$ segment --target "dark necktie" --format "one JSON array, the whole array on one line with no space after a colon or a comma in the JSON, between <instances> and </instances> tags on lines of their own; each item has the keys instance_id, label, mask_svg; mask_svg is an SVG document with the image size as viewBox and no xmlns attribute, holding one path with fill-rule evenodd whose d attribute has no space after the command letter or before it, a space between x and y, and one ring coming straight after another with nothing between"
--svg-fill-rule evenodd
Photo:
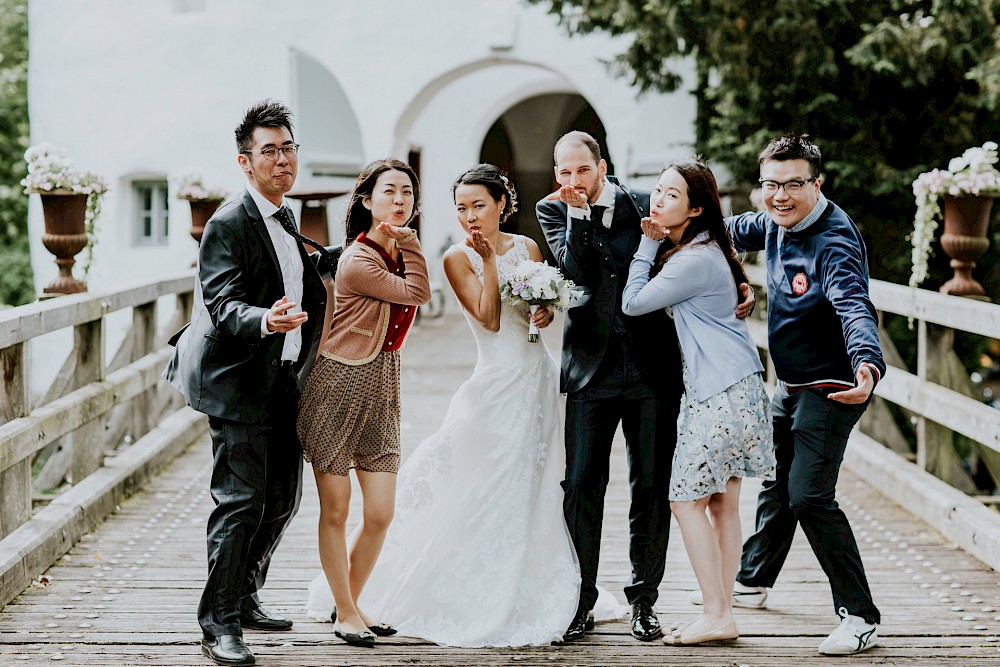
<instances>
[{"instance_id":1,"label":"dark necktie","mask_svg":"<svg viewBox=\"0 0 1000 667\"><path fill-rule=\"evenodd\" d=\"M273 215L274 219L278 221L281 227L289 234L301 243L310 245L318 251L323 259L331 274L334 272L337 262L337 258L319 243L300 233L295 227L291 210L283 206L276 211Z\"/></svg>"},{"instance_id":2,"label":"dark necktie","mask_svg":"<svg viewBox=\"0 0 1000 667\"><path fill-rule=\"evenodd\" d=\"M597 205L593 205L590 207L591 213L591 220L596 223L604 226L604 213L607 208L606 206Z\"/></svg>"}]
</instances>

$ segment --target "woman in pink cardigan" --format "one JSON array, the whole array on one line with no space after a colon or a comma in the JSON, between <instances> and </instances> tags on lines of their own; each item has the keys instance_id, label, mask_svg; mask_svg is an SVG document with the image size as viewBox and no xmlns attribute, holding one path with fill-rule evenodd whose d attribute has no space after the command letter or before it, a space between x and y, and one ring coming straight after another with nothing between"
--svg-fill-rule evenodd
<instances>
[{"instance_id":1,"label":"woman in pink cardigan","mask_svg":"<svg viewBox=\"0 0 1000 667\"><path fill-rule=\"evenodd\" d=\"M365 616L355 603L377 559L394 512L396 479L400 458L400 350L414 319L416 308L430 301L430 291L426 263L415 231L406 226L416 214L420 187L411 166L391 158L370 163L358 177L346 218L346 247L338 263L335 288L336 304L328 337L303 390L297 427L305 458L312 463L320 497L319 556L339 612L335 634L352 645L373 646L376 635L391 635L396 631ZM351 492L348 471L354 467L363 496L363 519L355 539L348 550L346 528Z\"/></svg>"}]
</instances>

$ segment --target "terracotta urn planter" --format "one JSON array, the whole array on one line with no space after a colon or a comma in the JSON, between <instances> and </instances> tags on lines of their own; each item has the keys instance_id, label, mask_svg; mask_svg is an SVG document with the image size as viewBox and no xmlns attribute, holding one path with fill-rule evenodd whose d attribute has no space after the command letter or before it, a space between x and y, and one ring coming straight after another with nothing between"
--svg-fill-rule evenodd
<instances>
[{"instance_id":1,"label":"terracotta urn planter","mask_svg":"<svg viewBox=\"0 0 1000 667\"><path fill-rule=\"evenodd\" d=\"M944 195L944 232L941 238L941 246L951 259L950 265L954 271L954 276L940 287L940 292L960 296L985 297L984 289L971 275L976 260L983 256L989 246L987 234L993 203L993 197L968 195L958 197Z\"/></svg>"},{"instance_id":2,"label":"terracotta urn planter","mask_svg":"<svg viewBox=\"0 0 1000 667\"><path fill-rule=\"evenodd\" d=\"M301 232L325 246L330 244L327 207L328 200L340 197L350 192L349 190L335 189L325 189L321 190L300 190L287 193L287 197L301 201L302 205L299 219Z\"/></svg>"},{"instance_id":3,"label":"terracotta urn planter","mask_svg":"<svg viewBox=\"0 0 1000 667\"><path fill-rule=\"evenodd\" d=\"M190 233L199 245L204 231L205 225L220 205L225 200L219 199L197 199L191 198L187 200L189 202L191 211L191 228Z\"/></svg>"},{"instance_id":4,"label":"terracotta urn planter","mask_svg":"<svg viewBox=\"0 0 1000 667\"><path fill-rule=\"evenodd\" d=\"M85 220L88 195L65 191L54 191L48 192L38 191L42 202L45 230L41 240L45 248L55 255L59 273L58 277L42 289L43 293L50 295L73 294L87 291L86 285L72 276L72 268L76 262L75 255L85 248L88 242L85 226Z\"/></svg>"}]
</instances>

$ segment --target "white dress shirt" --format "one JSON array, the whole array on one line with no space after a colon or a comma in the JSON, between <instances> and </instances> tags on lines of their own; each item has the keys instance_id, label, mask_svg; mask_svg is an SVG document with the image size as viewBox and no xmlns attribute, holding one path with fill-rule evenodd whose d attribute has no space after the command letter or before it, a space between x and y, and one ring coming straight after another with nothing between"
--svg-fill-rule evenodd
<instances>
[{"instance_id":1,"label":"white dress shirt","mask_svg":"<svg viewBox=\"0 0 1000 667\"><path fill-rule=\"evenodd\" d=\"M303 284L304 269L298 241L285 231L273 215L280 209L263 196L248 182L246 187L258 208L270 237L279 262L280 271L287 299L297 305L285 312L292 314L302 312L301 303L304 291ZM282 361L297 361L302 345L302 335L301 326L286 332L281 357ZM261 321L261 335L266 336L272 334L267 328L267 312ZM271 304L267 304L263 307L271 308Z\"/></svg>"}]
</instances>

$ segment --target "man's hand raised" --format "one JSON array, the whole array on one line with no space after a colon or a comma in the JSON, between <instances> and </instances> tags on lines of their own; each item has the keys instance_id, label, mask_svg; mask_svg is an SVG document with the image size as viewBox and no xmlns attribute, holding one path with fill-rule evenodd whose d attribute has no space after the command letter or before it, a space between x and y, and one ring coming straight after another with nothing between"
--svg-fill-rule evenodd
<instances>
[{"instance_id":1,"label":"man's hand raised","mask_svg":"<svg viewBox=\"0 0 1000 667\"><path fill-rule=\"evenodd\" d=\"M280 300L276 301L272 307L268 310L266 317L266 324L268 331L276 333L284 333L293 330L306 322L308 318L308 314L303 311L294 314L287 312L292 308L294 308L297 304L288 300L287 296L283 296Z\"/></svg>"},{"instance_id":2,"label":"man's hand raised","mask_svg":"<svg viewBox=\"0 0 1000 667\"><path fill-rule=\"evenodd\" d=\"M571 186L566 185L546 197L547 200L554 201L561 201L568 206L583 209L587 209L587 197L577 189Z\"/></svg>"}]
</instances>

